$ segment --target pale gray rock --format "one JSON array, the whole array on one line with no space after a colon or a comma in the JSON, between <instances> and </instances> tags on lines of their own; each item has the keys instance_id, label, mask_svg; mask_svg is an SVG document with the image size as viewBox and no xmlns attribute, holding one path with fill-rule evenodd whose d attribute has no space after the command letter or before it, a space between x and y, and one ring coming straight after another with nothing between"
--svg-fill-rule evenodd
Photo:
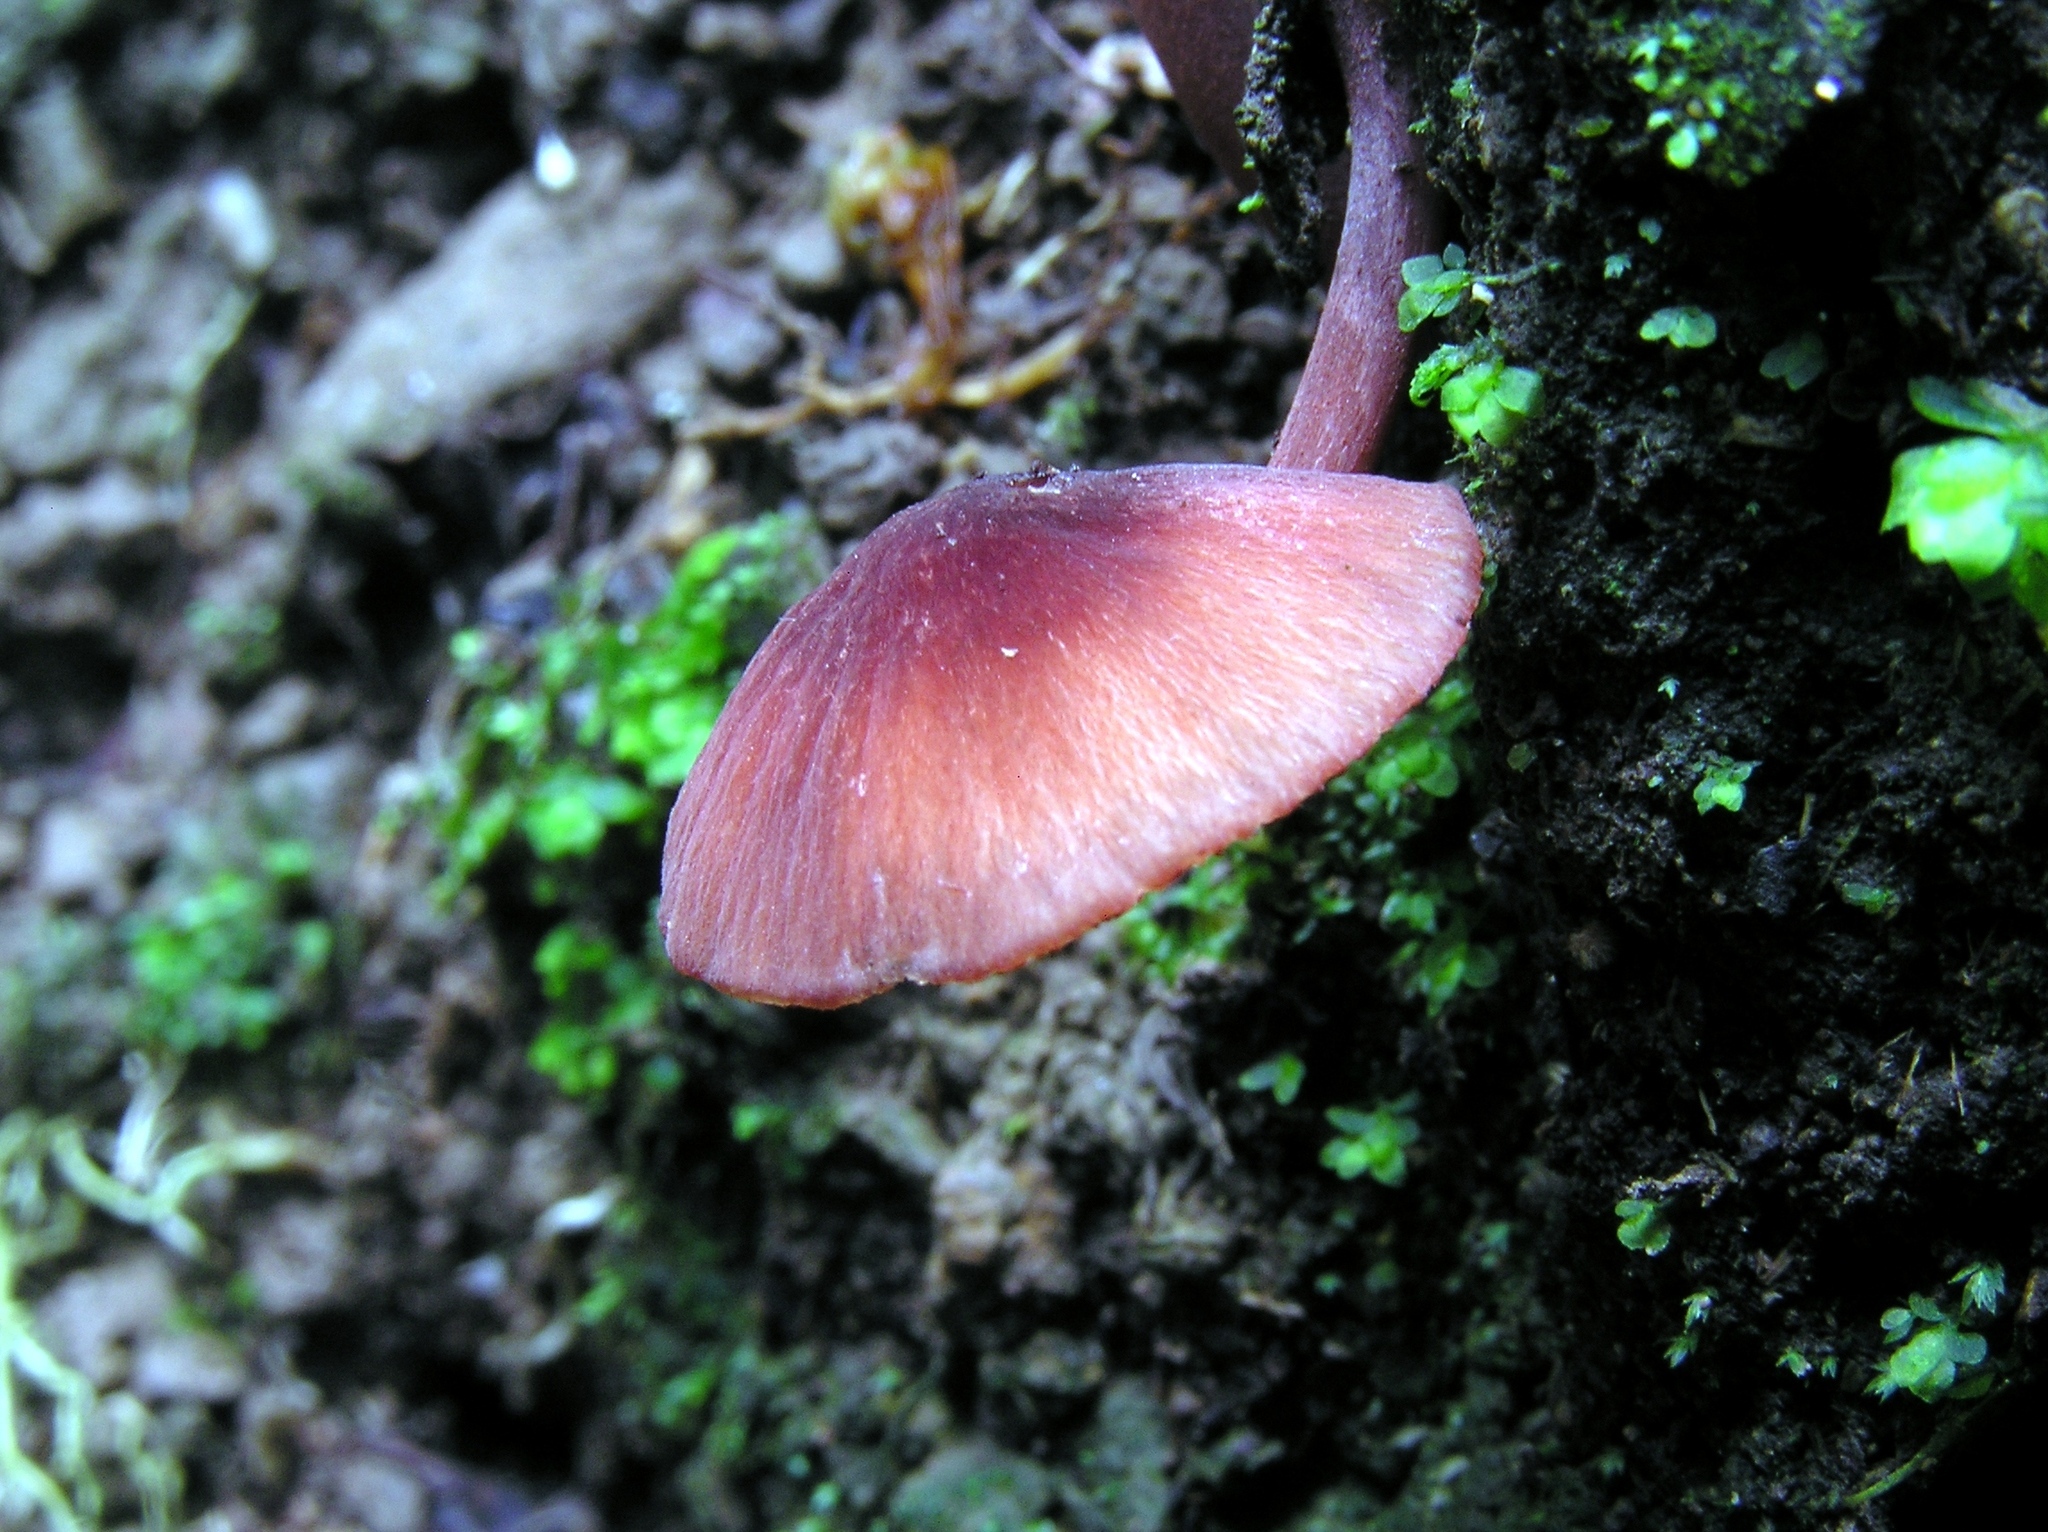
<instances>
[{"instance_id":1,"label":"pale gray rock","mask_svg":"<svg viewBox=\"0 0 2048 1532\"><path fill-rule=\"evenodd\" d=\"M214 103L241 79L257 56L258 36L250 16L238 6L210 17L176 16L157 24L134 27L127 36L118 66L123 98L132 106L143 106L163 113L183 128L195 127Z\"/></svg>"},{"instance_id":2,"label":"pale gray rock","mask_svg":"<svg viewBox=\"0 0 2048 1532\"><path fill-rule=\"evenodd\" d=\"M718 287L703 287L692 294L685 305L687 325L698 354L711 376L728 384L741 385L760 377L782 354L785 339L780 327L744 298Z\"/></svg>"},{"instance_id":3,"label":"pale gray rock","mask_svg":"<svg viewBox=\"0 0 2048 1532\"><path fill-rule=\"evenodd\" d=\"M0 237L17 265L32 273L46 272L76 233L121 207L124 201L107 153L71 72L53 69L41 88L15 108L7 123L14 168L13 198L0 197Z\"/></svg>"},{"instance_id":4,"label":"pale gray rock","mask_svg":"<svg viewBox=\"0 0 2048 1532\"><path fill-rule=\"evenodd\" d=\"M297 1463L300 1429L320 1406L320 1394L315 1385L294 1377L281 1382L257 1385L242 1396L235 1413L240 1461L251 1466L261 1480L275 1487Z\"/></svg>"},{"instance_id":5,"label":"pale gray rock","mask_svg":"<svg viewBox=\"0 0 2048 1532\"><path fill-rule=\"evenodd\" d=\"M1051 1504L1058 1484L1052 1473L1031 1459L1006 1451L980 1438L941 1449L899 1484L889 1503L889 1526L911 1532L1024 1532Z\"/></svg>"},{"instance_id":6,"label":"pale gray rock","mask_svg":"<svg viewBox=\"0 0 2048 1532\"><path fill-rule=\"evenodd\" d=\"M295 1200L278 1205L248 1236L243 1262L260 1311L279 1316L304 1314L331 1307L346 1297L350 1269L356 1257L349 1233L350 1216L346 1205L338 1201L319 1203Z\"/></svg>"},{"instance_id":7,"label":"pale gray rock","mask_svg":"<svg viewBox=\"0 0 2048 1532\"><path fill-rule=\"evenodd\" d=\"M1227 334L1231 316L1227 279L1219 266L1197 253L1176 245L1162 245L1149 252L1140 264L1133 286L1136 322L1168 346L1221 340Z\"/></svg>"},{"instance_id":8,"label":"pale gray rock","mask_svg":"<svg viewBox=\"0 0 2048 1532\"><path fill-rule=\"evenodd\" d=\"M0 107L6 104L43 51L89 17L98 0L10 0L0 6Z\"/></svg>"},{"instance_id":9,"label":"pale gray rock","mask_svg":"<svg viewBox=\"0 0 2048 1532\"><path fill-rule=\"evenodd\" d=\"M1142 223L1171 224L1187 216L1193 200L1192 187L1187 180L1159 166L1141 164L1132 167L1125 175L1124 188L1126 207L1133 218Z\"/></svg>"},{"instance_id":10,"label":"pale gray rock","mask_svg":"<svg viewBox=\"0 0 2048 1532\"><path fill-rule=\"evenodd\" d=\"M174 186L136 216L117 256L105 291L97 298L54 306L40 314L0 362L0 457L22 477L60 476L102 457L126 458L172 478L188 460L198 395L214 365L239 337L256 297L198 219L193 188Z\"/></svg>"},{"instance_id":11,"label":"pale gray rock","mask_svg":"<svg viewBox=\"0 0 2048 1532\"><path fill-rule=\"evenodd\" d=\"M162 783L186 782L207 763L222 726L222 716L198 671L187 668L160 687L147 687L134 693L126 711L124 757L131 767L145 769L151 778Z\"/></svg>"},{"instance_id":12,"label":"pale gray rock","mask_svg":"<svg viewBox=\"0 0 2048 1532\"><path fill-rule=\"evenodd\" d=\"M504 1185L504 1196L512 1207L525 1214L537 1214L571 1196L584 1192L598 1179L597 1164L584 1119L572 1106L552 1111L544 1128L519 1139L513 1146Z\"/></svg>"},{"instance_id":13,"label":"pale gray rock","mask_svg":"<svg viewBox=\"0 0 2048 1532\"><path fill-rule=\"evenodd\" d=\"M879 1088L851 1088L837 1093L834 1103L840 1126L905 1175L920 1181L932 1181L944 1163L950 1149L928 1117L903 1099Z\"/></svg>"},{"instance_id":14,"label":"pale gray rock","mask_svg":"<svg viewBox=\"0 0 2048 1532\"><path fill-rule=\"evenodd\" d=\"M622 346L715 255L734 217L733 197L704 162L692 158L657 180L631 180L624 149L603 143L583 149L575 187L560 195L544 192L523 172L493 193L445 243L437 257L356 323L301 398L293 428L297 453L316 462L358 453L398 461L414 457L492 400Z\"/></svg>"},{"instance_id":15,"label":"pale gray rock","mask_svg":"<svg viewBox=\"0 0 2048 1532\"><path fill-rule=\"evenodd\" d=\"M828 528L843 531L864 530L929 492L945 453L939 441L909 422L875 419L858 421L833 434L799 442L792 459L796 477L814 501L819 521Z\"/></svg>"},{"instance_id":16,"label":"pale gray rock","mask_svg":"<svg viewBox=\"0 0 2048 1532\"><path fill-rule=\"evenodd\" d=\"M703 363L688 339L679 338L651 348L634 361L630 376L649 413L660 419L679 423L691 419L702 410L708 384Z\"/></svg>"},{"instance_id":17,"label":"pale gray rock","mask_svg":"<svg viewBox=\"0 0 2048 1532\"><path fill-rule=\"evenodd\" d=\"M820 214L801 217L776 233L768 244L767 255L769 267L778 284L792 296L803 297L836 290L846 279L847 261L843 244L828 220Z\"/></svg>"},{"instance_id":18,"label":"pale gray rock","mask_svg":"<svg viewBox=\"0 0 2048 1532\"><path fill-rule=\"evenodd\" d=\"M1016 1173L1004 1162L1000 1146L983 1138L971 1141L941 1167L932 1185L932 1207L940 1247L949 1261L970 1266L984 1265L996 1252L1007 1228L1022 1210L1026 1194Z\"/></svg>"},{"instance_id":19,"label":"pale gray rock","mask_svg":"<svg viewBox=\"0 0 2048 1532\"><path fill-rule=\"evenodd\" d=\"M289 748L303 740L315 717L321 700L318 688L302 676L286 676L267 687L229 724L228 747L239 759L253 759Z\"/></svg>"},{"instance_id":20,"label":"pale gray rock","mask_svg":"<svg viewBox=\"0 0 2048 1532\"><path fill-rule=\"evenodd\" d=\"M1095 1417L1074 1455L1087 1493L1084 1512L1074 1518L1078 1532L1162 1532L1174 1503L1171 1470L1178 1455L1166 1414L1149 1386L1139 1378L1126 1376L1112 1379L1104 1390Z\"/></svg>"},{"instance_id":21,"label":"pale gray rock","mask_svg":"<svg viewBox=\"0 0 2048 1532\"><path fill-rule=\"evenodd\" d=\"M686 42L693 51L704 54L727 55L755 62L771 60L782 50L783 36L775 13L766 6L746 3L720 3L716 0L708 0L692 8L686 31Z\"/></svg>"},{"instance_id":22,"label":"pale gray rock","mask_svg":"<svg viewBox=\"0 0 2048 1532\"><path fill-rule=\"evenodd\" d=\"M1305 343L1304 328L1300 315L1277 304L1261 304L1241 311L1232 319L1229 330L1230 339L1235 343L1266 352L1281 353L1300 349Z\"/></svg>"},{"instance_id":23,"label":"pale gray rock","mask_svg":"<svg viewBox=\"0 0 2048 1532\"><path fill-rule=\"evenodd\" d=\"M124 870L115 848L115 833L106 816L84 802L62 802L46 810L37 822L29 881L32 889L45 898L57 903L93 898L121 880Z\"/></svg>"},{"instance_id":24,"label":"pale gray rock","mask_svg":"<svg viewBox=\"0 0 2048 1532\"><path fill-rule=\"evenodd\" d=\"M517 0L512 9L513 31L519 48L521 72L529 89L544 100L560 102L595 71L607 50L640 34L648 25L664 22L687 6L690 0Z\"/></svg>"},{"instance_id":25,"label":"pale gray rock","mask_svg":"<svg viewBox=\"0 0 2048 1532\"><path fill-rule=\"evenodd\" d=\"M484 0L380 0L360 8L382 37L387 51L386 72L394 85L413 86L438 95L465 89L474 80L493 39L484 19Z\"/></svg>"},{"instance_id":26,"label":"pale gray rock","mask_svg":"<svg viewBox=\"0 0 2048 1532\"><path fill-rule=\"evenodd\" d=\"M101 914L116 914L129 901L128 869L163 852L167 842L171 786L169 780L143 784L102 776L92 782L83 797L55 802L44 811L37 824L31 856L30 886L40 897L57 904L85 899Z\"/></svg>"},{"instance_id":27,"label":"pale gray rock","mask_svg":"<svg viewBox=\"0 0 2048 1532\"><path fill-rule=\"evenodd\" d=\"M351 1457L339 1467L335 1480L335 1498L346 1517L366 1532L421 1532L426 1527L430 1507L427 1490L418 1478L399 1463L375 1455L363 1454Z\"/></svg>"},{"instance_id":28,"label":"pale gray rock","mask_svg":"<svg viewBox=\"0 0 2048 1532\"><path fill-rule=\"evenodd\" d=\"M379 763L371 751L357 739L344 737L322 747L269 759L249 773L250 790L266 822L279 831L307 841L315 848L315 888L325 897L338 897L368 812Z\"/></svg>"},{"instance_id":29,"label":"pale gray rock","mask_svg":"<svg viewBox=\"0 0 2048 1532\"><path fill-rule=\"evenodd\" d=\"M276 260L279 244L277 229L264 194L247 171L231 167L208 175L200 190L201 207L208 226L234 265L246 277L260 277Z\"/></svg>"},{"instance_id":30,"label":"pale gray rock","mask_svg":"<svg viewBox=\"0 0 2048 1532\"><path fill-rule=\"evenodd\" d=\"M130 1390L146 1402L192 1401L204 1404L221 1404L237 1398L248 1385L248 1369L239 1352L223 1337L203 1330L168 1330L144 1336L136 1346L128 1381Z\"/></svg>"},{"instance_id":31,"label":"pale gray rock","mask_svg":"<svg viewBox=\"0 0 2048 1532\"><path fill-rule=\"evenodd\" d=\"M421 1205L431 1209L447 1209L475 1196L493 1175L502 1171L502 1163L489 1140L480 1134L457 1129L430 1150L410 1184Z\"/></svg>"},{"instance_id":32,"label":"pale gray rock","mask_svg":"<svg viewBox=\"0 0 2048 1532\"><path fill-rule=\"evenodd\" d=\"M178 1300L167 1259L154 1249L143 1248L121 1259L67 1275L36 1308L37 1330L56 1356L102 1390L121 1382L129 1370L128 1342L161 1328Z\"/></svg>"},{"instance_id":33,"label":"pale gray rock","mask_svg":"<svg viewBox=\"0 0 2048 1532\"><path fill-rule=\"evenodd\" d=\"M124 467L109 467L78 487L39 483L24 486L11 507L0 515L0 590L12 579L39 571L73 550L93 553L115 548L145 534L176 528L185 511L183 496L153 489Z\"/></svg>"}]
</instances>

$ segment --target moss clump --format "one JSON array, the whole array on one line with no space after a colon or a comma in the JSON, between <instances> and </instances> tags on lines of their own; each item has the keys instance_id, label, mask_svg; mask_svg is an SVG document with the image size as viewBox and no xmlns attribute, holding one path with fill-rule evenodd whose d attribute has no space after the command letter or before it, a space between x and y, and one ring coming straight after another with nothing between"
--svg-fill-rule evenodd
<instances>
[{"instance_id":1,"label":"moss clump","mask_svg":"<svg viewBox=\"0 0 2048 1532\"><path fill-rule=\"evenodd\" d=\"M649 854L673 789L693 764L746 660L783 611L823 577L824 546L806 517L777 514L706 537L681 562L659 602L636 612L621 611L600 571L565 587L557 620L531 635L506 628L464 630L450 644L463 700L438 777L428 785L426 805L444 848L441 894L450 898L494 867L524 869L526 896L559 916L532 958L548 1015L530 1050L529 1062L571 1096L602 1096L618 1079L624 1054L641 1054L640 1086L659 1099L680 1085L680 1064L659 1042L660 1021L679 998L719 1004L702 989L675 984L643 908L624 916L607 896L602 859L608 848Z\"/></svg>"},{"instance_id":2,"label":"moss clump","mask_svg":"<svg viewBox=\"0 0 2048 1532\"><path fill-rule=\"evenodd\" d=\"M1458 816L1438 812L1461 793L1476 765L1467 731L1479 716L1468 682L1455 672L1367 753L1289 818L1233 847L1146 900L1120 922L1126 951L1144 977L1171 986L1193 971L1243 959L1279 941L1306 944L1325 923L1370 912L1394 941L1383 962L1399 993L1438 1015L1462 992L1490 987L1498 978L1506 947L1477 940L1481 901L1476 859L1463 836L1438 835Z\"/></svg>"},{"instance_id":3,"label":"moss clump","mask_svg":"<svg viewBox=\"0 0 2048 1532\"><path fill-rule=\"evenodd\" d=\"M707 537L682 561L661 603L637 618L614 611L597 576L578 582L563 595L560 619L527 640L508 630L467 629L450 646L468 696L438 788L438 828L449 849L446 888L468 880L513 837L544 864L588 857L615 826L646 828L664 806L652 790L677 786L701 749L740 669L780 612L823 576L823 555L815 534L802 518L775 515Z\"/></svg>"},{"instance_id":4,"label":"moss clump","mask_svg":"<svg viewBox=\"0 0 2048 1532\"><path fill-rule=\"evenodd\" d=\"M1876 0L1810 4L1795 0L1737 0L1726 5L1664 5L1650 25L1630 30L1617 21L1630 82L1653 102L1644 125L1662 143L1665 159L1678 170L1695 170L1717 184L1738 187L1771 170L1779 153L1804 126L1815 104L1835 102L1862 89L1862 73L1878 38Z\"/></svg>"},{"instance_id":5,"label":"moss clump","mask_svg":"<svg viewBox=\"0 0 2048 1532\"><path fill-rule=\"evenodd\" d=\"M291 918L307 898L306 886L314 865L313 848L298 840L276 840L258 847L252 866L173 867L152 891L150 904L125 927L125 944L131 1003L125 1030L135 1045L179 1055L232 1045L249 1051L261 1046L285 1017L317 1001L335 944L331 923L310 914Z\"/></svg>"},{"instance_id":6,"label":"moss clump","mask_svg":"<svg viewBox=\"0 0 2048 1532\"><path fill-rule=\"evenodd\" d=\"M1246 92L1234 115L1246 149L1246 166L1259 176L1260 190L1245 206L1265 210L1275 223L1275 259L1289 279L1306 286L1319 271L1319 232L1325 209L1318 178L1321 165L1345 142L1344 122L1337 106L1344 94L1335 76L1320 15L1303 0L1267 0L1255 21L1251 53L1246 64Z\"/></svg>"},{"instance_id":7,"label":"moss clump","mask_svg":"<svg viewBox=\"0 0 2048 1532\"><path fill-rule=\"evenodd\" d=\"M1902 453L1893 465L1892 494L1881 529L1906 529L1913 552L1925 563L1946 563L1972 591L1986 598L2008 593L2028 613L2048 644L2048 412L2018 391L1980 378L1956 385L1933 378L1917 378L1909 386L1911 401L1925 419L1971 434Z\"/></svg>"}]
</instances>

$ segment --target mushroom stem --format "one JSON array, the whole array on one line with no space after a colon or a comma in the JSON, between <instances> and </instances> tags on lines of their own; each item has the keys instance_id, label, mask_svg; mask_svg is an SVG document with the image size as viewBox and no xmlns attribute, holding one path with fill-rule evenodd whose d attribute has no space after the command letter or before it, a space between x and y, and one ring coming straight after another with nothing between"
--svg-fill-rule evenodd
<instances>
[{"instance_id":1,"label":"mushroom stem","mask_svg":"<svg viewBox=\"0 0 2048 1532\"><path fill-rule=\"evenodd\" d=\"M1391 74L1381 42L1385 15L1371 0L1335 0L1328 16L1348 97L1351 151L1343 230L1314 344L1271 460L1274 467L1360 472L1375 460L1393 407L1404 390L1411 347L1397 325L1401 262L1428 248L1433 222L1409 125L1409 91Z\"/></svg>"}]
</instances>

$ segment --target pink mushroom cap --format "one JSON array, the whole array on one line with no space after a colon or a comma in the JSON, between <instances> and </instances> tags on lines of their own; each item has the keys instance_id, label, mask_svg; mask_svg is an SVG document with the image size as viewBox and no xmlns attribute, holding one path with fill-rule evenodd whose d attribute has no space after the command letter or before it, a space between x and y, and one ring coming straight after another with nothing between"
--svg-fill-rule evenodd
<instances>
[{"instance_id":1,"label":"pink mushroom cap","mask_svg":"<svg viewBox=\"0 0 2048 1532\"><path fill-rule=\"evenodd\" d=\"M1316 791L1426 694L1460 646L1479 595L1480 546L1455 488L1307 470L1182 465L972 481L898 514L862 543L827 583L786 614L743 675L669 818L659 920L675 967L738 996L817 1008L846 1004L905 980L932 983L983 977L1060 946Z\"/></svg>"}]
</instances>

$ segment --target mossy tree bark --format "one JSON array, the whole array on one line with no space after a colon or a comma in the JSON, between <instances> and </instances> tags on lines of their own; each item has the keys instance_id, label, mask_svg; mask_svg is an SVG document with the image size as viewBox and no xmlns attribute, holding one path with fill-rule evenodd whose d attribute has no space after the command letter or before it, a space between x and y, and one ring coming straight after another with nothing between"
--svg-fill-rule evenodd
<instances>
[{"instance_id":1,"label":"mossy tree bark","mask_svg":"<svg viewBox=\"0 0 2048 1532\"><path fill-rule=\"evenodd\" d=\"M2041 337L2048 249L2022 188L2048 186L2048 11L2022 3L1711 7L1723 26L1866 23L1876 40L1861 78L1816 78L1794 121L1758 119L1770 169L1715 178L1649 133L1629 41L1685 8L1404 4L1396 11L1426 69L1435 172L1460 209L1476 268L1544 274L1497 291L1489 322L1504 351L1548 380L1548 411L1514 448L1467 465L1497 578L1473 637L1470 666L1491 729L1500 873L1522 916L1532 1152L1549 1221L1540 1260L1556 1368L1535 1395L1587 1456L1610 1442L1627 1455L1619 1491L1646 1523L1749 1523L1755 1512L1913 1518L1914 1489L1857 1501L1925 1448L1955 1438L1971 1404L1865 1392L1887 1352L1878 1315L1973 1260L2000 1261L2015 1293L1984 1328L2004 1395L1970 1431L2023 1398L2048 1239L2041 1213L2048 844L2041 832L2048 664L2027 621L2008 604L1982 604L1878 530L1893 455L1932 434L1904 404L1909 376L1986 377L2038 391L2048 380ZM1630 1194L1668 1203L1671 1247L1655 1258L1618 1245L1610 1204ZM1802 391L1759 373L1761 356L1802 330L1821 337L1830 365ZM1647 315L1677 304L1716 316L1716 343L1688 351L1638 336ZM1714 762L1754 763L1737 811L1696 805L1694 787ZM1662 1355L1697 1292L1714 1300L1682 1367Z\"/></svg>"}]
</instances>

